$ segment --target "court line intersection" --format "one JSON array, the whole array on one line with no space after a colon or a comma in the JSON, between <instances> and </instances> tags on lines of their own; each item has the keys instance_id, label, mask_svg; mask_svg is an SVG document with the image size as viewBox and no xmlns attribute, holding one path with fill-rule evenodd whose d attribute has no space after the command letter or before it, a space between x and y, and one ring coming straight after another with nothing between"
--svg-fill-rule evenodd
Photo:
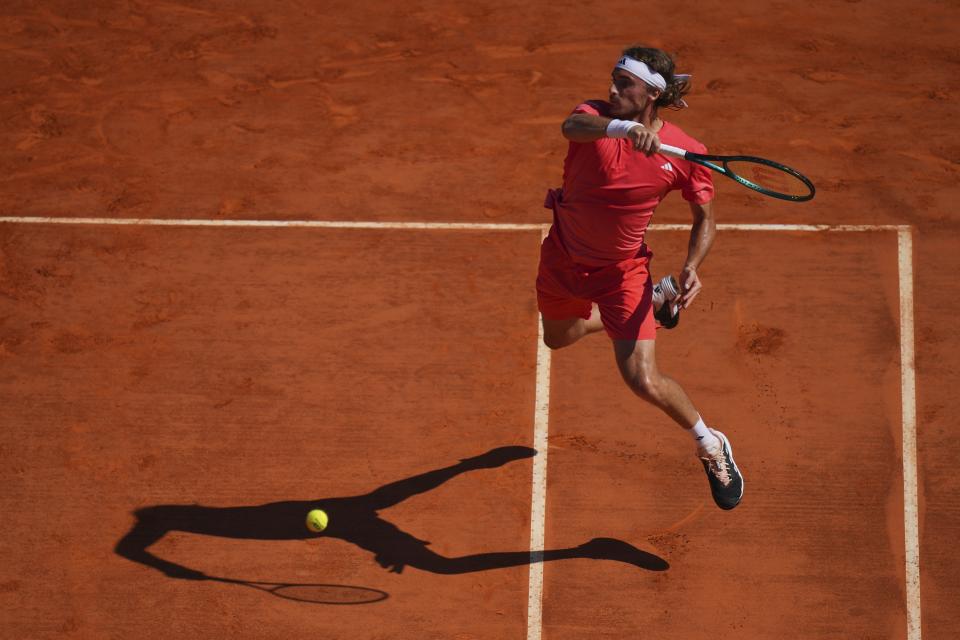
<instances>
[{"instance_id":1,"label":"court line intersection","mask_svg":"<svg viewBox=\"0 0 960 640\"><path fill-rule=\"evenodd\" d=\"M909 225L728 224L717 224L718 231L765 232L896 232L898 243L902 439L903 471L907 640L921 640L920 575L916 399L916 374L915 369L913 231ZM60 217L30 217L0 216L0 223L134 226L357 229L410 230L539 231L543 239L551 224L527 223L479 223L372 221L171 219L143 218L139 219ZM550 353L543 343L542 327L538 331L534 433L534 446L539 453L533 460L530 548L531 554L528 595L527 640L540 640L542 627L543 550L545 541L547 448L549 409ZM676 224L652 224L650 231L687 231L690 225Z\"/></svg>"}]
</instances>

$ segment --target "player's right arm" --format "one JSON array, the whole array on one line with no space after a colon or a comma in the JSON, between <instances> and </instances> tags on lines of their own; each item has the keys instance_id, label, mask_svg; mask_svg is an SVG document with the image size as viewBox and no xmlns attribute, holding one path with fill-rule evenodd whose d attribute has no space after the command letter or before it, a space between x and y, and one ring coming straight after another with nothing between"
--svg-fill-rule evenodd
<instances>
[{"instance_id":1,"label":"player's right arm","mask_svg":"<svg viewBox=\"0 0 960 640\"><path fill-rule=\"evenodd\" d=\"M573 142L582 143L590 143L607 137L607 127L612 119L601 116L582 113L574 113L563 122L562 131L565 138ZM634 150L640 151L648 155L655 153L659 150L660 144L658 135L640 125L632 128L627 135L633 145Z\"/></svg>"}]
</instances>

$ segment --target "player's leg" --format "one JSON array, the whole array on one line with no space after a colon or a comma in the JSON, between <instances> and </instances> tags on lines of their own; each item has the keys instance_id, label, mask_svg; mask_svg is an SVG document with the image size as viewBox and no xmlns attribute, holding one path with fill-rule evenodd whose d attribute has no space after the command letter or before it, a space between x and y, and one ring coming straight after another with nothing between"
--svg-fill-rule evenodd
<instances>
[{"instance_id":1,"label":"player's leg","mask_svg":"<svg viewBox=\"0 0 960 640\"><path fill-rule=\"evenodd\" d=\"M723 509L731 509L739 503L743 493L743 478L733 458L732 448L726 436L720 432L706 427L688 395L676 381L662 373L656 365L655 340L633 340L615 339L613 343L616 361L623 379L635 394L658 407L670 416L698 442L698 452L708 477L715 502ZM711 439L705 445L701 444L706 436Z\"/></svg>"},{"instance_id":2,"label":"player's leg","mask_svg":"<svg viewBox=\"0 0 960 640\"><path fill-rule=\"evenodd\" d=\"M536 284L537 304L542 320L544 344L553 350L571 345L586 335L603 329L599 308L579 292L583 279L583 269L573 264L560 245L558 239L548 236L542 244Z\"/></svg>"},{"instance_id":3,"label":"player's leg","mask_svg":"<svg viewBox=\"0 0 960 640\"><path fill-rule=\"evenodd\" d=\"M729 441L721 433L708 428L685 392L677 382L662 373L657 366L655 345L656 325L653 313L653 287L647 268L647 260L641 257L634 262L624 262L609 274L611 279L620 277L620 281L610 287L598 301L604 326L614 343L614 351L618 367L624 380L635 394L660 408L689 433L698 445L698 454L703 461L715 502L723 509L736 507L742 496L742 477L734 462Z\"/></svg>"},{"instance_id":4,"label":"player's leg","mask_svg":"<svg viewBox=\"0 0 960 640\"><path fill-rule=\"evenodd\" d=\"M553 319L542 317L543 337L545 345L551 349L559 349L574 343L584 336L601 331L603 326L597 304L592 304L589 318L575 317L560 319Z\"/></svg>"},{"instance_id":5,"label":"player's leg","mask_svg":"<svg viewBox=\"0 0 960 640\"><path fill-rule=\"evenodd\" d=\"M656 365L655 340L630 340L614 339L613 346L618 368L625 382L636 395L660 408L684 429L691 430L700 418L699 414L686 393L676 381L662 373Z\"/></svg>"},{"instance_id":6,"label":"player's leg","mask_svg":"<svg viewBox=\"0 0 960 640\"><path fill-rule=\"evenodd\" d=\"M596 538L576 547L544 550L540 552L521 551L509 552L490 552L458 557L446 557L434 552L423 545L410 545L405 548L393 548L385 554L378 554L376 560L382 566L398 573L406 566L440 574L458 574L527 565L533 563L578 558L619 561L653 571L666 570L669 566L667 562L658 556L641 550L620 540L605 538Z\"/></svg>"}]
</instances>

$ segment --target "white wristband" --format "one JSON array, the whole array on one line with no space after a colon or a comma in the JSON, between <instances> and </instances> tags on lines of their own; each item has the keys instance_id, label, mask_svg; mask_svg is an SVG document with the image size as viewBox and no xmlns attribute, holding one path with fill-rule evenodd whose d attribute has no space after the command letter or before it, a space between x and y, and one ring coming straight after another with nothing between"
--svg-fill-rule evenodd
<instances>
[{"instance_id":1,"label":"white wristband","mask_svg":"<svg viewBox=\"0 0 960 640\"><path fill-rule=\"evenodd\" d=\"M606 131L606 136L610 138L628 138L628 132L635 127L642 127L643 125L635 121L612 119L607 126Z\"/></svg>"}]
</instances>

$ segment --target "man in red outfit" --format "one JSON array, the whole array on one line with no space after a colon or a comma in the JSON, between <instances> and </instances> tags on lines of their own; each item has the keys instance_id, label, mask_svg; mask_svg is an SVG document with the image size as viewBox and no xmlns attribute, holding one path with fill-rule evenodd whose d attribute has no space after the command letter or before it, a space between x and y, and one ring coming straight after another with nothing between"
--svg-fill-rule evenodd
<instances>
[{"instance_id":1,"label":"man in red outfit","mask_svg":"<svg viewBox=\"0 0 960 640\"><path fill-rule=\"evenodd\" d=\"M673 59L661 50L637 46L626 49L613 70L608 101L592 100L578 105L562 125L563 134L570 142L564 166L563 188L549 191L546 205L554 210L554 225L542 246L537 288L545 344L553 350L567 346L588 334L604 330L612 340L616 361L624 380L637 395L660 408L693 436L716 502L723 509L733 509L742 499L743 478L734 460L729 440L722 432L708 428L680 384L658 371L655 354L656 323L653 306L653 289L648 267L651 256L643 240L656 206L671 190L679 190L690 205L693 218L688 254L679 276L681 295L678 308L688 308L703 287L696 270L707 255L716 232L712 201L714 190L709 169L658 153L661 142L704 154L706 147L658 116L660 107L683 108L690 77L674 73Z\"/></svg>"}]
</instances>

